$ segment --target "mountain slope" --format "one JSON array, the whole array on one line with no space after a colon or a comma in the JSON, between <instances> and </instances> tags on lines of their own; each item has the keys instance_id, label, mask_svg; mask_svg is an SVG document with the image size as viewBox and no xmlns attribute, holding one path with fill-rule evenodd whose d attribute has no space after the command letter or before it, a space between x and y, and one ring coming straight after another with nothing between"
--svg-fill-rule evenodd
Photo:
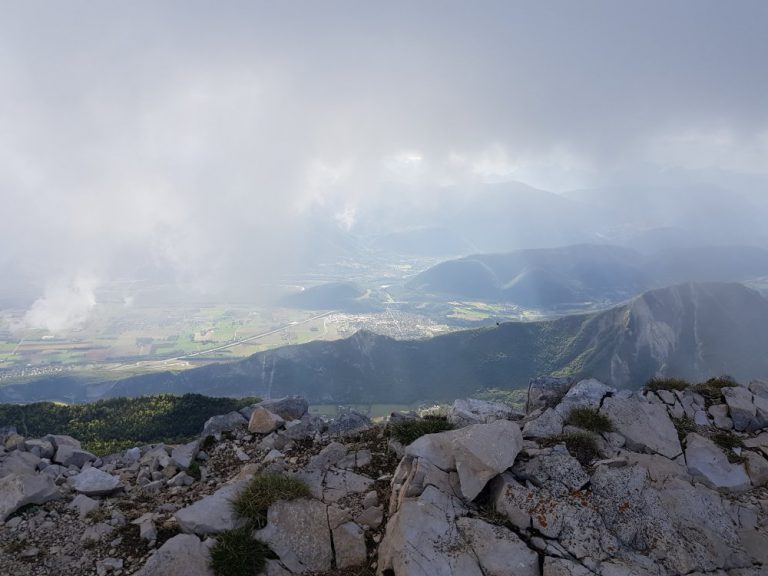
<instances>
[{"instance_id":1,"label":"mountain slope","mask_svg":"<svg viewBox=\"0 0 768 576\"><path fill-rule=\"evenodd\" d=\"M266 397L299 393L313 402L409 402L421 400L448 400L470 394L481 388L520 387L537 375L553 373L596 376L618 387L638 387L653 375L669 375L698 380L725 373L741 380L768 376L768 301L758 293L738 284L686 284L648 292L621 306L596 314L576 315L545 322L511 322L492 327L459 332L421 341L398 341L364 331L336 342L316 342L259 353L237 363L207 366L177 374L159 373L113 382L106 396L137 395L164 392L196 392L214 395L255 395Z\"/></svg>"},{"instance_id":2,"label":"mountain slope","mask_svg":"<svg viewBox=\"0 0 768 576\"><path fill-rule=\"evenodd\" d=\"M682 282L706 282L743 281L768 274L768 251L759 248L739 246L703 246L665 249L652 256L643 255L633 250L616 246L587 244L548 249L521 250L502 254L481 254L439 263L409 280L407 287L418 292L470 299L510 302L525 306L551 306L579 302L607 300L617 302L638 294L645 290Z\"/></svg>"}]
</instances>

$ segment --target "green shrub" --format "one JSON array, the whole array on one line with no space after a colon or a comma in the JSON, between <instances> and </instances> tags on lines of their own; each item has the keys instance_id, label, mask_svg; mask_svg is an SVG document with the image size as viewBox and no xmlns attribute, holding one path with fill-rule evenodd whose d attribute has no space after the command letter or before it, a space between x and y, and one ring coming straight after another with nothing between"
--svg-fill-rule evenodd
<instances>
[{"instance_id":1,"label":"green shrub","mask_svg":"<svg viewBox=\"0 0 768 576\"><path fill-rule=\"evenodd\" d=\"M266 545L252 537L250 527L220 532L216 537L216 542L210 551L210 566L216 576L252 576L262 573L266 563L266 559L275 556Z\"/></svg>"},{"instance_id":2,"label":"green shrub","mask_svg":"<svg viewBox=\"0 0 768 576\"><path fill-rule=\"evenodd\" d=\"M200 481L201 477L201 471L199 463L197 461L193 461L190 465L187 471L190 476L196 480Z\"/></svg>"},{"instance_id":3,"label":"green shrub","mask_svg":"<svg viewBox=\"0 0 768 576\"><path fill-rule=\"evenodd\" d=\"M688 381L682 379L669 377L653 377L644 385L644 390L648 391L669 390L676 390L680 391L688 389L691 385Z\"/></svg>"},{"instance_id":4,"label":"green shrub","mask_svg":"<svg viewBox=\"0 0 768 576\"><path fill-rule=\"evenodd\" d=\"M391 436L404 445L408 445L423 435L442 432L453 429L452 426L445 417L435 416L426 416L421 419L408 420L397 422L388 426L388 431Z\"/></svg>"},{"instance_id":5,"label":"green shrub","mask_svg":"<svg viewBox=\"0 0 768 576\"><path fill-rule=\"evenodd\" d=\"M311 494L309 488L300 480L280 474L259 474L253 478L232 502L232 506L237 516L248 521L250 529L255 529L265 527L267 520L267 512L270 505L281 500L292 500L300 498L309 498Z\"/></svg>"},{"instance_id":6,"label":"green shrub","mask_svg":"<svg viewBox=\"0 0 768 576\"><path fill-rule=\"evenodd\" d=\"M575 407L569 413L565 423L597 433L609 432L613 430L613 425L610 419L604 414L600 413L598 409L587 407Z\"/></svg>"}]
</instances>

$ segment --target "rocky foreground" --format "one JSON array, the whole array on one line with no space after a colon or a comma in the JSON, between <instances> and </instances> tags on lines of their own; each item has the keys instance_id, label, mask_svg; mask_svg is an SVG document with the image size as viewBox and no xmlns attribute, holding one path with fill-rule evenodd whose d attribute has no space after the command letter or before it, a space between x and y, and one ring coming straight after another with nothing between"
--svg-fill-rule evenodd
<instances>
[{"instance_id":1,"label":"rocky foreground","mask_svg":"<svg viewBox=\"0 0 768 576\"><path fill-rule=\"evenodd\" d=\"M276 502L269 507L266 525L253 534L274 552L264 571L269 576L296 574L408 576L430 575L485 576L543 576L707 574L737 576L768 574L768 385L755 381L747 387L722 382L705 387L639 392L618 391L594 379L577 382L544 377L531 383L526 413L479 400L457 400L447 417L455 429L422 436L404 447L387 432L393 424L376 424L354 412L330 421L309 415L307 403L298 397L273 400L208 420L199 439L187 444L143 446L100 458L82 449L76 438L51 435L38 439L23 438L11 429L0 429L0 574L27 575L81 574L163 576L213 576L208 560L217 536L241 523L230 504L254 475L279 472L303 480L313 497ZM394 414L391 422L420 422L417 414Z\"/></svg>"}]
</instances>

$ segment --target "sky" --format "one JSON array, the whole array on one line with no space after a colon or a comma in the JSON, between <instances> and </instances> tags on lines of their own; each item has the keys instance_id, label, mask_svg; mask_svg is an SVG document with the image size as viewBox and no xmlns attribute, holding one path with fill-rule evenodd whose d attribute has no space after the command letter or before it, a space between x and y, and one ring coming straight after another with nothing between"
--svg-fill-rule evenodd
<instances>
[{"instance_id":1,"label":"sky","mask_svg":"<svg viewBox=\"0 0 768 576\"><path fill-rule=\"evenodd\" d=\"M160 270L174 281L203 291L244 276L268 283L297 261L312 238L307 229L364 233L363 225L387 210L387 227L398 220L398 211L428 213L485 183L521 182L558 193L584 188L611 187L619 199L642 193L642 185L702 182L763 194L768 175L768 3L760 1L559 1L217 2L156 0L127 2L0 0L0 239L0 292L23 291L36 299L28 318L38 324L62 307L76 318L94 304L94 290L102 283L146 269Z\"/></svg>"}]
</instances>

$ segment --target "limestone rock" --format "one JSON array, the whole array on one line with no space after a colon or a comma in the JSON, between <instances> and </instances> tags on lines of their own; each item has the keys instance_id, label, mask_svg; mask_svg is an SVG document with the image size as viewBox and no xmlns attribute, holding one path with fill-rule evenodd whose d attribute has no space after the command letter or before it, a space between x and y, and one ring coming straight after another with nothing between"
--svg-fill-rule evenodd
<instances>
[{"instance_id":1,"label":"limestone rock","mask_svg":"<svg viewBox=\"0 0 768 576\"><path fill-rule=\"evenodd\" d=\"M326 506L317 500L300 499L291 501L280 501L270 506L267 516L268 520L266 527L254 533L255 537L268 545L278 556L283 564L293 573L315 572L328 571L331 567L333 556Z\"/></svg>"},{"instance_id":2,"label":"limestone rock","mask_svg":"<svg viewBox=\"0 0 768 576\"><path fill-rule=\"evenodd\" d=\"M569 390L561 401L555 408L562 418L566 418L572 409L578 407L583 407L598 408L605 397L616 393L615 389L595 379L586 379L580 381Z\"/></svg>"},{"instance_id":3,"label":"limestone rock","mask_svg":"<svg viewBox=\"0 0 768 576\"><path fill-rule=\"evenodd\" d=\"M749 489L750 480L745 471L743 465L730 463L721 449L713 442L695 433L689 433L686 438L686 446L685 455L689 473L713 488L720 488L737 491Z\"/></svg>"},{"instance_id":4,"label":"limestone rock","mask_svg":"<svg viewBox=\"0 0 768 576\"><path fill-rule=\"evenodd\" d=\"M16 450L6 455L0 462L0 478L13 474L21 475L34 474L41 461L41 458L29 452Z\"/></svg>"},{"instance_id":5,"label":"limestone rock","mask_svg":"<svg viewBox=\"0 0 768 576\"><path fill-rule=\"evenodd\" d=\"M540 576L538 555L532 550L516 535L505 527L492 525L479 519L463 517L457 519L456 524L462 536L474 552L482 572L486 576Z\"/></svg>"},{"instance_id":6,"label":"limestone rock","mask_svg":"<svg viewBox=\"0 0 768 576\"><path fill-rule=\"evenodd\" d=\"M305 399L298 396L290 396L278 399L265 400L255 405L265 409L287 421L300 419L308 412L309 404Z\"/></svg>"},{"instance_id":7,"label":"limestone rock","mask_svg":"<svg viewBox=\"0 0 768 576\"><path fill-rule=\"evenodd\" d=\"M90 466L68 480L73 489L82 494L89 496L97 496L110 494L122 488L122 484L119 477L112 475Z\"/></svg>"},{"instance_id":8,"label":"limestone rock","mask_svg":"<svg viewBox=\"0 0 768 576\"><path fill-rule=\"evenodd\" d=\"M196 536L187 534L179 534L168 540L163 545L146 563L136 576L214 576L213 572L209 567L210 555L208 546L199 540Z\"/></svg>"},{"instance_id":9,"label":"limestone rock","mask_svg":"<svg viewBox=\"0 0 768 576\"><path fill-rule=\"evenodd\" d=\"M757 410L753 402L753 395L747 388L739 386L722 388L722 393L728 406L729 413L735 429L740 431L753 430L757 428L756 416Z\"/></svg>"},{"instance_id":10,"label":"limestone rock","mask_svg":"<svg viewBox=\"0 0 768 576\"><path fill-rule=\"evenodd\" d=\"M564 418L553 408L549 408L536 419L526 422L522 432L523 438L547 438L559 435L563 432Z\"/></svg>"},{"instance_id":11,"label":"limestone rock","mask_svg":"<svg viewBox=\"0 0 768 576\"><path fill-rule=\"evenodd\" d=\"M364 532L356 522L346 522L333 529L332 534L337 568L342 569L355 566L359 566L365 563L367 559L367 551Z\"/></svg>"},{"instance_id":12,"label":"limestone rock","mask_svg":"<svg viewBox=\"0 0 768 576\"><path fill-rule=\"evenodd\" d=\"M422 436L406 448L406 455L424 458L439 468L445 471L455 470L458 474L462 495L470 501L480 493L490 479L512 466L523 445L522 435L518 424L505 420L498 420L489 424L478 424L456 430Z\"/></svg>"},{"instance_id":13,"label":"limestone rock","mask_svg":"<svg viewBox=\"0 0 768 576\"><path fill-rule=\"evenodd\" d=\"M329 423L328 428L328 433L333 436L342 436L354 434L369 429L372 425L371 420L366 416L358 412L350 411L342 414Z\"/></svg>"},{"instance_id":14,"label":"limestone rock","mask_svg":"<svg viewBox=\"0 0 768 576\"><path fill-rule=\"evenodd\" d=\"M176 511L175 517L182 531L186 533L192 533L200 535L209 535L239 527L243 523L237 519L231 506L231 502L244 487L245 482L239 482L226 485L210 495L205 497L191 505Z\"/></svg>"},{"instance_id":15,"label":"limestone rock","mask_svg":"<svg viewBox=\"0 0 768 576\"><path fill-rule=\"evenodd\" d=\"M758 487L768 484L768 461L762 456L756 453L749 451L745 451L741 454L746 460L746 470L750 479L752 486Z\"/></svg>"},{"instance_id":16,"label":"limestone rock","mask_svg":"<svg viewBox=\"0 0 768 576\"><path fill-rule=\"evenodd\" d=\"M718 404L709 407L707 411L712 417L717 428L725 430L730 430L734 428L732 419L728 417L728 406L724 404Z\"/></svg>"},{"instance_id":17,"label":"limestone rock","mask_svg":"<svg viewBox=\"0 0 768 576\"><path fill-rule=\"evenodd\" d=\"M80 519L83 519L89 512L99 509L99 502L83 494L78 494L69 505L70 508L77 509Z\"/></svg>"},{"instance_id":18,"label":"limestone rock","mask_svg":"<svg viewBox=\"0 0 768 576\"><path fill-rule=\"evenodd\" d=\"M241 426L245 426L248 422L239 412L234 411L224 415L213 416L206 421L201 436L204 438L208 436L219 436L224 432L231 431Z\"/></svg>"},{"instance_id":19,"label":"limestone rock","mask_svg":"<svg viewBox=\"0 0 768 576\"><path fill-rule=\"evenodd\" d=\"M248 428L249 432L260 434L268 434L276 430L284 425L285 420L281 417L260 406L256 406L250 417Z\"/></svg>"},{"instance_id":20,"label":"limestone rock","mask_svg":"<svg viewBox=\"0 0 768 576\"><path fill-rule=\"evenodd\" d=\"M86 463L95 461L98 458L93 454L87 451L67 445L62 445L57 448L53 461L64 466L75 466L79 468L83 467Z\"/></svg>"},{"instance_id":21,"label":"limestone rock","mask_svg":"<svg viewBox=\"0 0 768 576\"><path fill-rule=\"evenodd\" d=\"M42 504L59 497L59 491L54 482L49 476L25 474L18 475L14 473L0 479L0 521L4 521L9 516L22 507L29 504Z\"/></svg>"},{"instance_id":22,"label":"limestone rock","mask_svg":"<svg viewBox=\"0 0 768 576\"><path fill-rule=\"evenodd\" d=\"M565 395L574 383L574 379L570 377L555 377L546 376L537 378L531 380L529 384L526 406L526 413L530 414L539 408L544 409L556 406Z\"/></svg>"},{"instance_id":23,"label":"limestone rock","mask_svg":"<svg viewBox=\"0 0 768 576\"><path fill-rule=\"evenodd\" d=\"M675 458L683 452L679 441L676 430L665 408L661 405L649 403L643 399L633 396L628 398L615 396L606 398L601 409L603 413L611 419L615 430L626 438L626 447L632 451L657 453L669 458Z\"/></svg>"},{"instance_id":24,"label":"limestone rock","mask_svg":"<svg viewBox=\"0 0 768 576\"><path fill-rule=\"evenodd\" d=\"M195 440L186 444L180 445L173 447L171 454L171 460L180 468L186 470L189 468L197 455L199 450L199 441Z\"/></svg>"},{"instance_id":25,"label":"limestone rock","mask_svg":"<svg viewBox=\"0 0 768 576\"><path fill-rule=\"evenodd\" d=\"M507 419L520 418L524 415L517 412L508 405L470 398L471 399L457 399L453 404L448 414L448 421L456 427L462 427L474 424L487 423L501 419Z\"/></svg>"}]
</instances>

